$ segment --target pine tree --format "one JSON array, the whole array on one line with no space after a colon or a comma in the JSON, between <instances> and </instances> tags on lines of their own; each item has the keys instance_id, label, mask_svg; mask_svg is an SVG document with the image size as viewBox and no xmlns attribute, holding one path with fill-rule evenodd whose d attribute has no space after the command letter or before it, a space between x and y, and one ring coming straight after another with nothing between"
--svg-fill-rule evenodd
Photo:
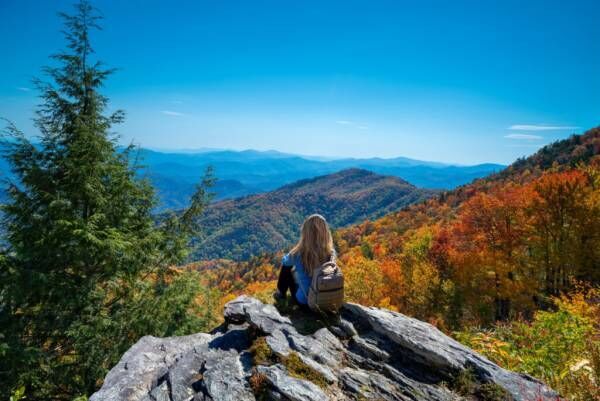
<instances>
[{"instance_id":1,"label":"pine tree","mask_svg":"<svg viewBox=\"0 0 600 401\"><path fill-rule=\"evenodd\" d=\"M3 207L4 248L0 256L0 383L0 397L6 399L11 391L24 388L27 399L68 399L93 392L109 369L126 349L142 335L151 334L160 336L185 333L202 329L211 318L197 302L210 302L216 295L201 286L197 277L181 273L170 267L184 260L190 238L196 229L192 223L210 199L209 188L213 180L209 172L192 198L190 207L179 215L171 214L158 218L152 214L156 204L153 188L147 181L136 178L139 165L135 146L119 149L112 127L125 119L123 111L107 114L108 99L99 92L112 71L95 60L89 32L99 28L100 16L86 0L77 4L74 15L64 15L67 50L52 57L56 65L44 69L49 81L35 81L43 100L37 111L35 122L40 134L36 141L29 140L13 125L9 124L3 140L7 158L16 179L7 185L8 201Z\"/></svg>"}]
</instances>

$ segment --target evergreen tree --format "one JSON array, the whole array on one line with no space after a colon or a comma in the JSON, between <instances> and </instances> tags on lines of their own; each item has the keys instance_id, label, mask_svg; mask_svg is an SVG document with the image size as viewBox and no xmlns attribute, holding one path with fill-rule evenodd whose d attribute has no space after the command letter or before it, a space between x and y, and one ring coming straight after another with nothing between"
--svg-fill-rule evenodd
<instances>
[{"instance_id":1,"label":"evergreen tree","mask_svg":"<svg viewBox=\"0 0 600 401\"><path fill-rule=\"evenodd\" d=\"M205 328L212 318L205 304L216 298L214 293L200 286L197 276L179 272L171 267L184 260L190 238L196 229L192 223L210 199L207 189L213 181L209 171L192 198L190 207L180 215L154 216L155 198L153 189L147 181L135 177L139 167L135 148L117 149L117 138L111 131L112 126L123 121L124 112L106 113L108 101L99 91L112 71L95 61L89 31L98 29L99 15L86 0L77 3L75 15L64 15L67 50L52 57L56 66L45 68L49 82L35 81L43 99L37 111L35 122L40 134L35 142L30 141L13 125L9 124L3 139L7 157L16 180L7 184L8 202L3 205L4 248L0 256L0 398L7 399L11 391L24 390L27 399L68 399L93 392L109 369L126 349L142 335L150 334L162 336L187 333Z\"/></svg>"}]
</instances>

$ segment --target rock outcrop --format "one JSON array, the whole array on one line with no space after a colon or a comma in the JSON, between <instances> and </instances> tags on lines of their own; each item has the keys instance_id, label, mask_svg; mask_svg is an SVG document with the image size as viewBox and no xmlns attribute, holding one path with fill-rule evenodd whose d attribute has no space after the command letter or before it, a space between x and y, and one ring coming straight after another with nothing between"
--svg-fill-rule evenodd
<instances>
[{"instance_id":1,"label":"rock outcrop","mask_svg":"<svg viewBox=\"0 0 600 401\"><path fill-rule=\"evenodd\" d=\"M102 387L90 400L149 401L229 400L242 401L271 399L299 401L322 400L503 400L527 401L558 400L558 395L541 382L529 376L505 370L445 335L431 325L388 310L346 303L337 319L320 319L316 316L305 316L303 321L281 315L273 305L266 305L253 298L242 296L226 304L224 313L225 323L213 333L167 338L144 337L128 350L107 376ZM312 327L307 333L306 318Z\"/></svg>"}]
</instances>

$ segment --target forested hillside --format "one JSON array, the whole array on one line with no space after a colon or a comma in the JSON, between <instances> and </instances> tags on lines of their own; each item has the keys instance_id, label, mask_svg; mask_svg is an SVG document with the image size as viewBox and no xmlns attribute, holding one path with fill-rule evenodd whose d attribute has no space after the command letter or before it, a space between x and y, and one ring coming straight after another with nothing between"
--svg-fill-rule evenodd
<instances>
[{"instance_id":1,"label":"forested hillside","mask_svg":"<svg viewBox=\"0 0 600 401\"><path fill-rule=\"evenodd\" d=\"M368 219L379 217L415 202L421 201L434 195L434 191L417 188L398 178L380 175L359 169L350 169L333 174L296 182L269 193L249 196L243 198L218 202L210 206L199 221L205 235L195 244L197 249L193 255L195 259L229 258L238 260L268 252L275 252L291 245L296 238L301 224L306 215L313 213L321 213L327 216L333 227L341 227Z\"/></svg>"},{"instance_id":2,"label":"forested hillside","mask_svg":"<svg viewBox=\"0 0 600 401\"><path fill-rule=\"evenodd\" d=\"M348 273L362 274L371 267L381 272L380 280L373 281L374 292L356 295L371 303L389 303L422 318L438 318L451 327L458 327L465 323L486 325L496 320L502 320L522 314L529 317L534 310L547 304L549 297L574 288L574 279L598 284L600 277L600 165L597 155L600 151L600 130L597 128L546 147L527 159L518 161L500 174L481 180L376 220L338 231L338 246ZM411 298L410 288L419 288L415 299Z\"/></svg>"},{"instance_id":3,"label":"forested hillside","mask_svg":"<svg viewBox=\"0 0 600 401\"><path fill-rule=\"evenodd\" d=\"M581 135L576 135L548 146L530 157L516 162L501 173L445 193L377 219L337 230L334 236L347 282L347 298L358 303L392 308L435 324L504 366L543 378L564 393L578 399L598 399L597 374L600 364L598 287L600 280L600 129L594 128ZM242 292L269 299L281 254L252 259L246 262L208 261L190 265L189 269L202 271L204 279L221 290L225 301Z\"/></svg>"}]
</instances>

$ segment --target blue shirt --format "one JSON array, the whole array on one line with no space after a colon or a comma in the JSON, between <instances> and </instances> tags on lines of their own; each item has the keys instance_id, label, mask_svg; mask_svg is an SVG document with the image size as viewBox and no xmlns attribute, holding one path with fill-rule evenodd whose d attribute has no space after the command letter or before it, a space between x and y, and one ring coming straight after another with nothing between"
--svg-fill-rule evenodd
<instances>
[{"instance_id":1,"label":"blue shirt","mask_svg":"<svg viewBox=\"0 0 600 401\"><path fill-rule=\"evenodd\" d=\"M293 255L289 253L283 257L282 262L282 266L293 266L294 268L293 272L295 281L298 285L298 289L295 294L298 302L305 305L308 303L307 297L308 293L311 283L311 277L307 273L305 268L302 262L300 255Z\"/></svg>"}]
</instances>

